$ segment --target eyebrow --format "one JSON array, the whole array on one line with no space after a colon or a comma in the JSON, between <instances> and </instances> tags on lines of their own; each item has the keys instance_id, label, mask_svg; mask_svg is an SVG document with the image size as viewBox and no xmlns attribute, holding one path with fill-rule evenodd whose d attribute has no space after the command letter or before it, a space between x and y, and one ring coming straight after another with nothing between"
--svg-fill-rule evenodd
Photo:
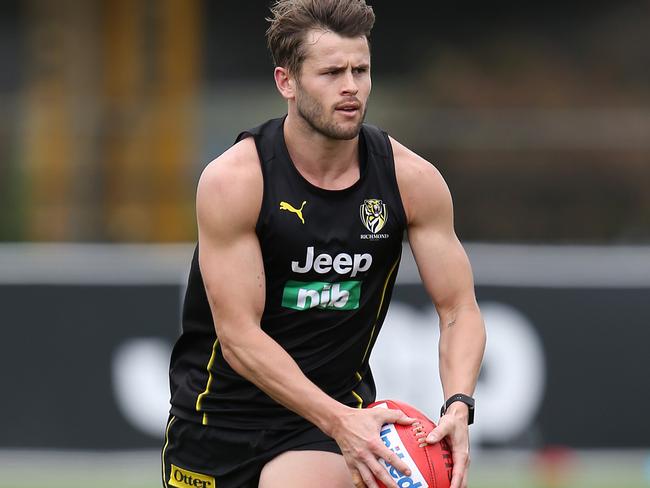
<instances>
[{"instance_id":1,"label":"eyebrow","mask_svg":"<svg viewBox=\"0 0 650 488\"><path fill-rule=\"evenodd\" d=\"M320 69L324 71L332 71L341 70L345 69L347 65L329 65L321 68ZM353 69L360 68L370 68L370 64L368 63L360 63L362 64L354 65L352 67Z\"/></svg>"}]
</instances>

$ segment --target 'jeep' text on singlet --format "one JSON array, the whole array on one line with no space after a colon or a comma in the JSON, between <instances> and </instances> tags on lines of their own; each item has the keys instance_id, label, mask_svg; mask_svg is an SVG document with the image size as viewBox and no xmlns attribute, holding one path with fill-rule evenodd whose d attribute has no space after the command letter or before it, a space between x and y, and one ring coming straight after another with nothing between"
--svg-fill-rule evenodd
<instances>
[{"instance_id":1,"label":"'jeep' text on singlet","mask_svg":"<svg viewBox=\"0 0 650 488\"><path fill-rule=\"evenodd\" d=\"M396 180L392 149L387 134L374 127L363 124L359 139L360 179L350 187L340 190L326 190L310 184L297 170L290 158L283 135L284 118L279 118L243 133L237 138L254 137L262 168L264 182L263 199L256 229L262 251L266 280L265 308L261 320L261 328L289 353L307 377L330 396L349 406L362 407L375 400L375 386L368 363L370 354L386 314L399 264L406 219ZM183 331L173 350L170 372L172 415L210 425L247 429L293 426L306 421L276 402L250 382L235 372L223 358L199 268L197 247L192 262L183 312Z\"/></svg>"}]
</instances>

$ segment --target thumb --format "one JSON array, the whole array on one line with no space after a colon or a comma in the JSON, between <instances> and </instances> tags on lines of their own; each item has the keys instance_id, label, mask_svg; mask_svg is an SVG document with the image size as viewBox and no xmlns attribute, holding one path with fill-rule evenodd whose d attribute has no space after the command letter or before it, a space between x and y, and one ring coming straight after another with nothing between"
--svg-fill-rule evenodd
<instances>
[{"instance_id":1,"label":"thumb","mask_svg":"<svg viewBox=\"0 0 650 488\"><path fill-rule=\"evenodd\" d=\"M448 423L442 423L434 428L427 436L426 441L428 444L432 444L436 443L440 441L449 434L450 428Z\"/></svg>"}]
</instances>

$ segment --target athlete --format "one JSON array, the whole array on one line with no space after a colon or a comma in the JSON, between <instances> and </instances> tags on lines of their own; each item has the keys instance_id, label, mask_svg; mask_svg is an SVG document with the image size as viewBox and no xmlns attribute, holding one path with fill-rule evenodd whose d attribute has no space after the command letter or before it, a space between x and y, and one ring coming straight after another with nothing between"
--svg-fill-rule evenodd
<instances>
[{"instance_id":1,"label":"athlete","mask_svg":"<svg viewBox=\"0 0 650 488\"><path fill-rule=\"evenodd\" d=\"M403 235L407 234L425 287L440 316L440 375L447 404L438 426L423 441L434 444L445 437L451 446L454 462L452 488L466 488L469 459L468 425L473 415L473 394L485 345L485 330L475 298L470 264L453 228L452 204L448 188L436 168L380 130L363 122L371 89L369 36L374 22L374 11L361 0L278 0L273 6L267 38L275 63L275 83L288 108L286 115L241 133L234 145L205 168L197 189L198 244L192 263L183 313L183 332L173 350L170 371L172 405L162 455L163 486L217 488L264 487L378 487L375 478L390 488L416 485L406 464L380 441L379 432L385 422L411 424L415 421L394 410L363 408L376 398L369 357L387 311L400 260ZM398 481L389 474L380 460L388 461L401 473ZM420 347L420 354L434 353Z\"/></svg>"}]
</instances>

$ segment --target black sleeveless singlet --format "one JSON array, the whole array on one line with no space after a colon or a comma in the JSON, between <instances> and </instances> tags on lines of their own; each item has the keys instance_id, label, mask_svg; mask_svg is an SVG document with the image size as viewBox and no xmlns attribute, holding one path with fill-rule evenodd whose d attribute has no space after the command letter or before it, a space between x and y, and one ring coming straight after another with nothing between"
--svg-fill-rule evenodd
<instances>
[{"instance_id":1,"label":"black sleeveless singlet","mask_svg":"<svg viewBox=\"0 0 650 488\"><path fill-rule=\"evenodd\" d=\"M291 355L306 376L330 396L347 405L360 408L375 400L375 386L368 363L370 354L386 314L399 264L406 219L396 180L392 149L387 134L370 125L363 125L359 139L360 179L350 187L340 190L326 190L310 184L297 170L290 158L283 135L284 117L239 134L238 140L253 136L261 163L264 183L262 204L256 228L263 258L266 280L266 295L261 327ZM250 382L235 372L223 358L199 268L197 247L193 257L183 311L183 331L173 350L170 371L172 415L209 425L246 429L291 427L306 421L276 402Z\"/></svg>"}]
</instances>

